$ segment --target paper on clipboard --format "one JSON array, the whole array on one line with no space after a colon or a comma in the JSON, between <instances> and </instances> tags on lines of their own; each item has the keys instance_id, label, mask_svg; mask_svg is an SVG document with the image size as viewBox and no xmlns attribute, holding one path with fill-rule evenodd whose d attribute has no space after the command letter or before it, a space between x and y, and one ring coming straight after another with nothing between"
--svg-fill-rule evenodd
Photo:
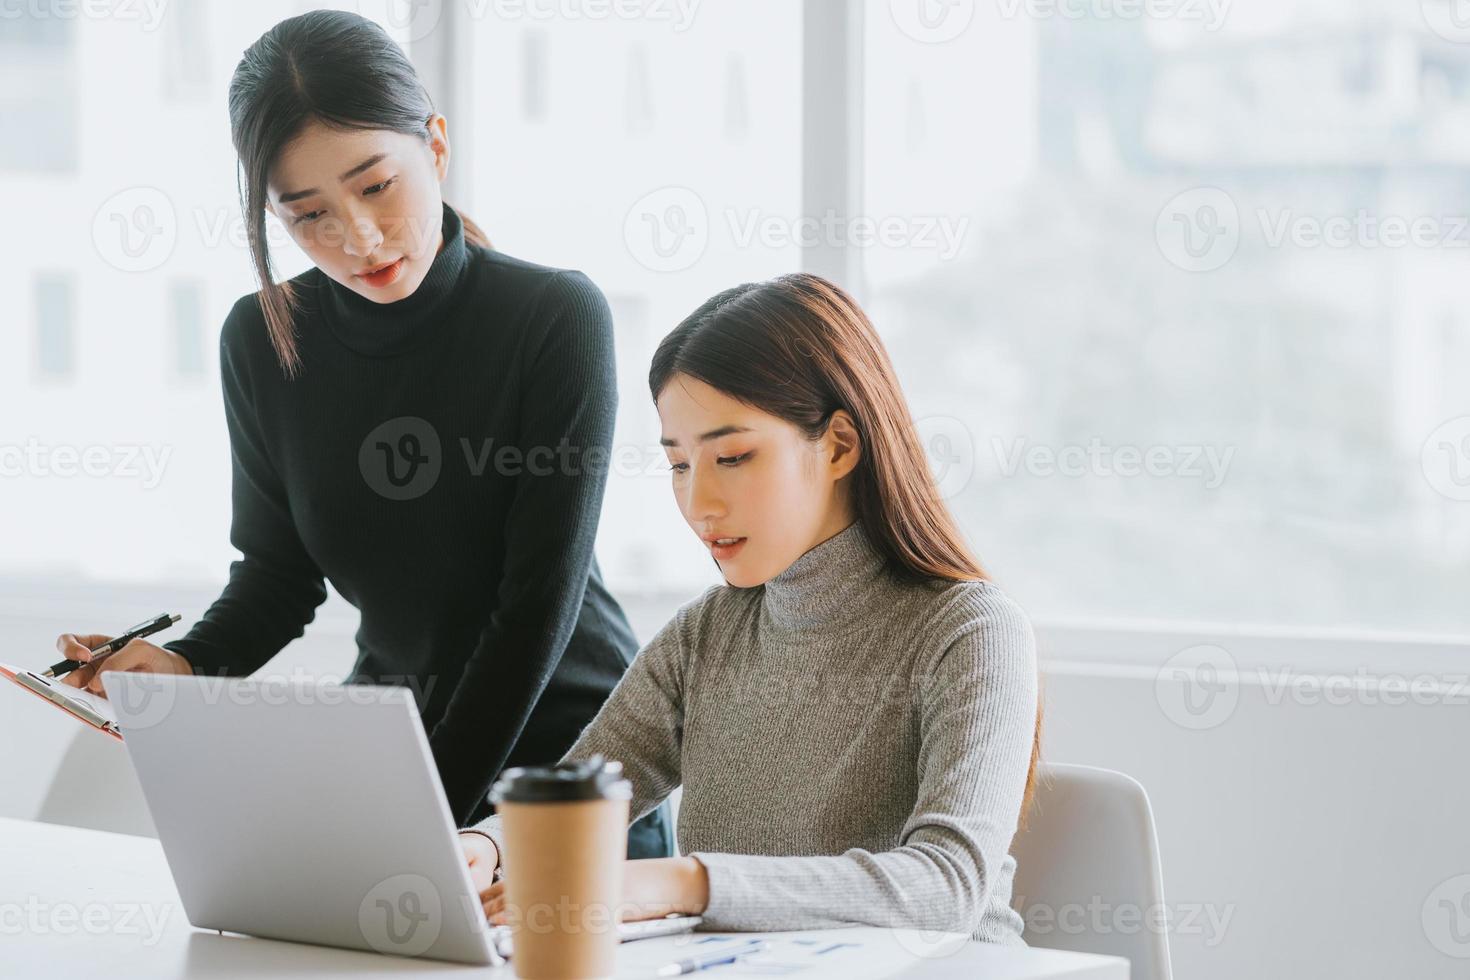
<instances>
[{"instance_id":1,"label":"paper on clipboard","mask_svg":"<svg viewBox=\"0 0 1470 980\"><path fill-rule=\"evenodd\" d=\"M117 739L122 738L115 713L107 699L78 688L63 684L59 679L46 678L24 668L0 662L0 674L19 687L65 711L94 728Z\"/></svg>"}]
</instances>

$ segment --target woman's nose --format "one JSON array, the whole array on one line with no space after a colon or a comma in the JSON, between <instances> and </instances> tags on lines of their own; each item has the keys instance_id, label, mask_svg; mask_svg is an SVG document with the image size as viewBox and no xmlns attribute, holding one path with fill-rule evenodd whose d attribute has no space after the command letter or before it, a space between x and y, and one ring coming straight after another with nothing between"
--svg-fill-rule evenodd
<instances>
[{"instance_id":1,"label":"woman's nose","mask_svg":"<svg viewBox=\"0 0 1470 980\"><path fill-rule=\"evenodd\" d=\"M360 257L372 256L385 239L376 223L364 217L349 219L345 241L345 248L348 254Z\"/></svg>"},{"instance_id":2,"label":"woman's nose","mask_svg":"<svg viewBox=\"0 0 1470 980\"><path fill-rule=\"evenodd\" d=\"M698 522L705 522L722 518L725 514L725 507L722 496L718 491L717 481L701 475L691 468L690 478L687 487L688 511L691 519Z\"/></svg>"}]
</instances>

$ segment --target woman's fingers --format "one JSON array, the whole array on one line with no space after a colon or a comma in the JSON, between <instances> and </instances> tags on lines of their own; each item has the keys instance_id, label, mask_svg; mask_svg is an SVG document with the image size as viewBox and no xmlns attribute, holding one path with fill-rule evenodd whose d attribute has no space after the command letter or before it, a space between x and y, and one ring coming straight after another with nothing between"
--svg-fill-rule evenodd
<instances>
[{"instance_id":1,"label":"woman's fingers","mask_svg":"<svg viewBox=\"0 0 1470 980\"><path fill-rule=\"evenodd\" d=\"M111 638L104 635L96 634L81 634L65 633L58 636L55 644L58 652L68 659L83 662L89 661L91 657L90 650L107 642Z\"/></svg>"},{"instance_id":2,"label":"woman's fingers","mask_svg":"<svg viewBox=\"0 0 1470 980\"><path fill-rule=\"evenodd\" d=\"M89 664L72 670L60 679L62 684L78 688L83 688L91 681L96 672L97 668Z\"/></svg>"},{"instance_id":3,"label":"woman's fingers","mask_svg":"<svg viewBox=\"0 0 1470 980\"><path fill-rule=\"evenodd\" d=\"M135 640L116 652L108 656L94 667L81 668L73 673L79 673L83 670L90 672L85 684L85 689L94 694L105 697L106 693L102 685L101 675L108 671L120 670L127 671L146 667L151 660L151 652L149 645Z\"/></svg>"},{"instance_id":4,"label":"woman's fingers","mask_svg":"<svg viewBox=\"0 0 1470 980\"><path fill-rule=\"evenodd\" d=\"M504 883L503 879L494 883L480 893L483 908L487 921L494 925L506 925Z\"/></svg>"},{"instance_id":5,"label":"woman's fingers","mask_svg":"<svg viewBox=\"0 0 1470 980\"><path fill-rule=\"evenodd\" d=\"M91 649L107 642L111 638L104 635L64 633L57 637L55 645L58 652L67 659L87 664L91 659ZM90 667L80 667L72 670L61 678L62 683L77 688L82 688L90 681L95 673L95 669Z\"/></svg>"}]
</instances>

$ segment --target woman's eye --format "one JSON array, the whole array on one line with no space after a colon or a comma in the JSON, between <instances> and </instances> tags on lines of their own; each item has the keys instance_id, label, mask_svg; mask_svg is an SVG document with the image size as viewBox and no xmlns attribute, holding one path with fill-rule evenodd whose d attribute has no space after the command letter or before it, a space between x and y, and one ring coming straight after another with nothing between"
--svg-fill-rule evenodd
<instances>
[{"instance_id":1,"label":"woman's eye","mask_svg":"<svg viewBox=\"0 0 1470 980\"><path fill-rule=\"evenodd\" d=\"M716 460L720 465L731 466L738 465L750 457L751 453L748 452L737 456L729 457L717 457Z\"/></svg>"},{"instance_id":2,"label":"woman's eye","mask_svg":"<svg viewBox=\"0 0 1470 980\"><path fill-rule=\"evenodd\" d=\"M304 222L315 220L322 212L320 211L315 211L296 216L293 223L298 224Z\"/></svg>"},{"instance_id":3,"label":"woman's eye","mask_svg":"<svg viewBox=\"0 0 1470 980\"><path fill-rule=\"evenodd\" d=\"M676 473L682 473L688 470L689 466L688 463L682 462L671 462L670 465L672 471Z\"/></svg>"},{"instance_id":4,"label":"woman's eye","mask_svg":"<svg viewBox=\"0 0 1470 980\"><path fill-rule=\"evenodd\" d=\"M365 189L364 194L374 194L379 193L384 189L396 182L397 178L395 177L373 185Z\"/></svg>"}]
</instances>

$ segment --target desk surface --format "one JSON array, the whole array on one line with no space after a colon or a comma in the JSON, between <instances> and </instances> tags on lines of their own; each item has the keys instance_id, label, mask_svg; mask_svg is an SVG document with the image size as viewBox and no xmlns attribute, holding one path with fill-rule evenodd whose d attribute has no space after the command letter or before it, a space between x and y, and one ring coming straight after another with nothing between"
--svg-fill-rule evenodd
<instances>
[{"instance_id":1,"label":"desk surface","mask_svg":"<svg viewBox=\"0 0 1470 980\"><path fill-rule=\"evenodd\" d=\"M157 840L34 822L0 819L0 931L6 975L31 977L184 978L437 975L512 980L511 968L477 968L195 930L188 922ZM860 934L870 943L902 951L913 964L899 967L901 977L1031 980L1066 977L1070 980L1128 980L1128 965L1121 959L1048 950L999 947L977 942L928 940L893 930L862 929ZM688 936L645 940L621 946L619 976L646 975L641 968L671 959ZM800 974L814 978L834 973L814 969ZM736 976L729 968L719 968L721 976ZM859 936L858 930L842 930L849 937Z\"/></svg>"}]
</instances>

